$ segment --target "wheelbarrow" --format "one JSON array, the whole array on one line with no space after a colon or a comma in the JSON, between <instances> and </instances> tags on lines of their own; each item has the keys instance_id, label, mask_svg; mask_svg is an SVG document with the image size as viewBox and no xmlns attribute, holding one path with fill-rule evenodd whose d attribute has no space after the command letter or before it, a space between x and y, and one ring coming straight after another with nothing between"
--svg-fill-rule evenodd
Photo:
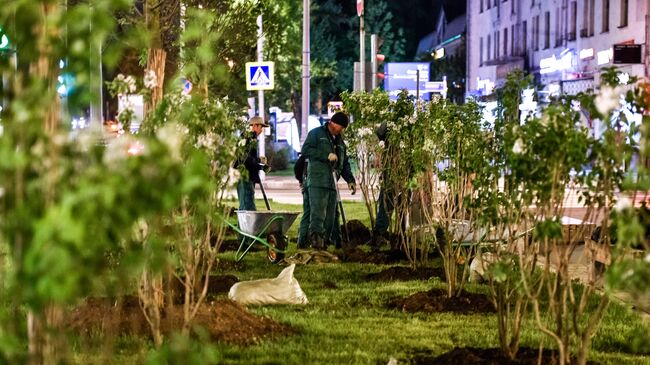
<instances>
[{"instance_id":1,"label":"wheelbarrow","mask_svg":"<svg viewBox=\"0 0 650 365\"><path fill-rule=\"evenodd\" d=\"M267 257L270 262L275 264L281 261L285 256L285 252L288 242L287 232L299 214L301 212L275 211L270 210L264 211L258 211L236 210L238 221L238 228L234 227L243 237L235 257L236 261L240 261L250 250L255 243L260 243L267 247Z\"/></svg>"}]
</instances>

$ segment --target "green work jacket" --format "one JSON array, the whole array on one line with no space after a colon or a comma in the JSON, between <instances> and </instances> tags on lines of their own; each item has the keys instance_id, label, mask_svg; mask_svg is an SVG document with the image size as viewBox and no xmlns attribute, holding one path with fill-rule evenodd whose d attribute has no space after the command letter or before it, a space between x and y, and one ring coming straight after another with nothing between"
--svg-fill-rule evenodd
<instances>
[{"instance_id":1,"label":"green work jacket","mask_svg":"<svg viewBox=\"0 0 650 365\"><path fill-rule=\"evenodd\" d=\"M341 135L336 136L332 136L327 128L327 124L310 131L302 147L302 153L308 161L306 182L304 187L313 187L335 189L334 180L332 175L333 169L336 173L337 178L342 176L346 182L350 183L355 182L347 156L346 146ZM328 160L329 153L335 153L338 158L337 163L333 166Z\"/></svg>"}]
</instances>

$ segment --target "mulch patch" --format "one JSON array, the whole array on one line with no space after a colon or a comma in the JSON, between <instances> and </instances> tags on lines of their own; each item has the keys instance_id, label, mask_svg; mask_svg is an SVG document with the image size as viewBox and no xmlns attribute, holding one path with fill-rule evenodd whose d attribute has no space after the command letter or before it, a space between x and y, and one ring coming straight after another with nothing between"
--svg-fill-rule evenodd
<instances>
[{"instance_id":1,"label":"mulch patch","mask_svg":"<svg viewBox=\"0 0 650 365\"><path fill-rule=\"evenodd\" d=\"M264 339L277 338L294 334L295 330L289 326L277 322L269 318L256 315L250 312L244 307L232 301L225 299L202 304L193 322L201 326L210 334L212 339L219 342L238 345L249 345L257 343ZM118 335L151 336L150 328L138 303L138 298L133 296L124 298L120 306L115 300L104 298L88 298L68 315L67 325L69 329L83 335L95 333ZM161 325L162 333L167 334L176 330L180 330L183 322L183 306L176 305L163 314Z\"/></svg>"},{"instance_id":2,"label":"mulch patch","mask_svg":"<svg viewBox=\"0 0 650 365\"><path fill-rule=\"evenodd\" d=\"M445 277L444 269L440 268L434 268L420 267L413 269L409 267L399 266L395 266L376 273L366 275L366 280L371 281L387 282L394 281L425 280L435 277L440 277L443 281Z\"/></svg>"},{"instance_id":3,"label":"mulch patch","mask_svg":"<svg viewBox=\"0 0 650 365\"><path fill-rule=\"evenodd\" d=\"M463 314L484 313L496 313L494 305L486 295L466 292L462 292L459 296L448 298L446 290L440 289L433 289L426 292L419 292L404 298L395 298L390 300L388 304L388 308L397 309L406 312L424 312L428 313L439 312L450 312Z\"/></svg>"},{"instance_id":4,"label":"mulch patch","mask_svg":"<svg viewBox=\"0 0 650 365\"><path fill-rule=\"evenodd\" d=\"M539 349L525 348L520 348L517 354L517 358L513 360L503 356L500 349L494 348L487 349L477 348L456 348L435 358L429 350L411 352L411 364L418 365L521 365L535 365L539 364L552 365L559 364L558 352L548 349L544 349L540 360ZM594 365L599 364L588 360L587 364ZM572 359L573 364L576 359Z\"/></svg>"}]
</instances>

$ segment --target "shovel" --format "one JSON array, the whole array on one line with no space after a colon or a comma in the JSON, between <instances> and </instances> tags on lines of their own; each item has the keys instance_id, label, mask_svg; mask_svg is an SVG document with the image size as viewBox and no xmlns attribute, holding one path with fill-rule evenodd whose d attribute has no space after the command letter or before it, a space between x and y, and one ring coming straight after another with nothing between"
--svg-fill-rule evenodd
<instances>
[{"instance_id":1,"label":"shovel","mask_svg":"<svg viewBox=\"0 0 650 365\"><path fill-rule=\"evenodd\" d=\"M336 191L336 196L338 208L339 208L343 224L345 236L343 241L348 242L349 242L349 236L345 215L341 198L339 189L337 183L337 178L336 173L334 169L332 169L332 173L334 184ZM341 244L343 247L343 242Z\"/></svg>"},{"instance_id":2,"label":"shovel","mask_svg":"<svg viewBox=\"0 0 650 365\"><path fill-rule=\"evenodd\" d=\"M261 182L260 181L259 185L261 189L261 190L264 200L267 210L271 210L270 206L269 201L266 194L263 183Z\"/></svg>"}]
</instances>

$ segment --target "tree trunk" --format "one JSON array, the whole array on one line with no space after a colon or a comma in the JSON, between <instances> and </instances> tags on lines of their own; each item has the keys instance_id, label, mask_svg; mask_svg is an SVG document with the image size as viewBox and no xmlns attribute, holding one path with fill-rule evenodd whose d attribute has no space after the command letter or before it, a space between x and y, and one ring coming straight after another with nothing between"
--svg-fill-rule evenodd
<instances>
[{"instance_id":1,"label":"tree trunk","mask_svg":"<svg viewBox=\"0 0 650 365\"><path fill-rule=\"evenodd\" d=\"M148 71L153 71L156 77L156 85L151 90L151 98L145 103L144 110L145 117L147 117L157 106L162 99L163 95L163 88L165 76L165 69L166 53L163 49L157 48L153 48L149 50L147 63L147 67L145 71L145 76Z\"/></svg>"}]
</instances>

